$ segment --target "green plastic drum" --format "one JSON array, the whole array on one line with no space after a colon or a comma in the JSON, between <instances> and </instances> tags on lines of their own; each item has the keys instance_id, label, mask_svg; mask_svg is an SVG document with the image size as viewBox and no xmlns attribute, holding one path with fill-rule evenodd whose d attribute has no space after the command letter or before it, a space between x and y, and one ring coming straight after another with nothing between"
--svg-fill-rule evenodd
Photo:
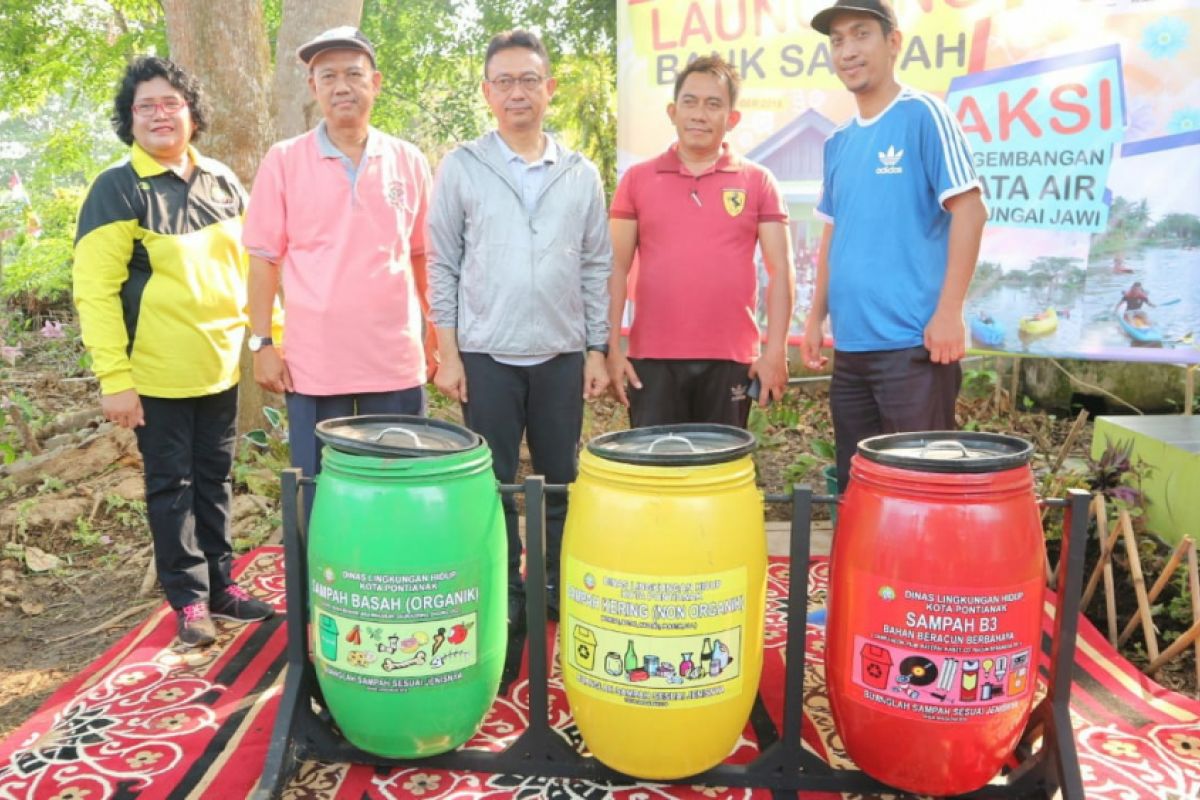
<instances>
[{"instance_id":1,"label":"green plastic drum","mask_svg":"<svg viewBox=\"0 0 1200 800\"><path fill-rule=\"evenodd\" d=\"M312 652L318 681L332 717L348 741L364 751L390 758L413 758L449 751L471 738L497 695L506 647L506 543L501 507L489 449L478 435L455 425L417 417L385 415L340 418L319 423L316 433L325 443L312 516L307 556L311 610Z\"/></svg>"}]
</instances>

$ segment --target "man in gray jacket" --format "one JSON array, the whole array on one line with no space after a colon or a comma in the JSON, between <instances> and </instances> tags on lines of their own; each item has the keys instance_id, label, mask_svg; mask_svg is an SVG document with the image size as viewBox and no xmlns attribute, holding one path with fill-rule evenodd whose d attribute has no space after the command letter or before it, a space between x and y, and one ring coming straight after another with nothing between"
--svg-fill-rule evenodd
<instances>
[{"instance_id":1,"label":"man in gray jacket","mask_svg":"<svg viewBox=\"0 0 1200 800\"><path fill-rule=\"evenodd\" d=\"M543 132L543 116L556 87L545 45L531 32L515 30L493 36L486 53L482 88L498 129L447 154L439 169L428 219L428 268L432 316L439 335L439 365L434 383L444 393L461 403L466 425L483 436L492 450L495 475L503 483L515 482L522 436L526 436L534 471L557 485L575 480L583 399L600 396L607 388L606 356L608 289L612 255L602 183L595 165ZM524 595L516 499L506 496L504 503L508 539L509 623L517 628L523 622ZM559 558L567 497L547 497L547 584L551 618L557 618Z\"/></svg>"}]
</instances>

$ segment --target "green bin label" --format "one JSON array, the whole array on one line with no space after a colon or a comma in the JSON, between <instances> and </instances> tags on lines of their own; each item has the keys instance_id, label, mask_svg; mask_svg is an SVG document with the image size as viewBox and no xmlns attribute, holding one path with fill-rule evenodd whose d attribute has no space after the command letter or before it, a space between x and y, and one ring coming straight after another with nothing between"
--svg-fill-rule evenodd
<instances>
[{"instance_id":1,"label":"green bin label","mask_svg":"<svg viewBox=\"0 0 1200 800\"><path fill-rule=\"evenodd\" d=\"M314 656L318 668L327 676L369 688L390 691L445 684L463 679L463 671L478 662L478 618L480 591L477 582L468 583L460 570L415 574L373 574L327 567L315 571L310 584L313 614Z\"/></svg>"}]
</instances>

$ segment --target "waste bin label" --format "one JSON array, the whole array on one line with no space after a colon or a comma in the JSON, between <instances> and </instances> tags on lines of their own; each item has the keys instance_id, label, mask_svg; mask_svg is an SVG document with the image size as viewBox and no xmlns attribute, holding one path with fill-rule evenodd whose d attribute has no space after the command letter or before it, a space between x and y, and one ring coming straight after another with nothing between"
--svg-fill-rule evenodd
<instances>
[{"instance_id":1,"label":"waste bin label","mask_svg":"<svg viewBox=\"0 0 1200 800\"><path fill-rule=\"evenodd\" d=\"M862 582L854 585L870 586L872 593L855 625L852 682L861 689L863 701L887 707L890 714L914 719L951 722L1009 712L1035 690L1036 648L1040 631L1042 589L1039 580L995 590L935 588L878 579L864 572Z\"/></svg>"},{"instance_id":2,"label":"waste bin label","mask_svg":"<svg viewBox=\"0 0 1200 800\"><path fill-rule=\"evenodd\" d=\"M563 566L566 598L561 621L570 636L564 666L565 677L583 693L607 702L652 707L695 707L725 701L742 693L742 643L746 603L746 572L744 568L692 576L646 575L612 571L568 556Z\"/></svg>"},{"instance_id":3,"label":"waste bin label","mask_svg":"<svg viewBox=\"0 0 1200 800\"><path fill-rule=\"evenodd\" d=\"M478 663L479 582L471 568L414 574L377 574L328 566L315 570L310 583L314 642L313 649L316 665L327 676L373 689L395 692L417 687L437 686L464 679L464 670Z\"/></svg>"}]
</instances>

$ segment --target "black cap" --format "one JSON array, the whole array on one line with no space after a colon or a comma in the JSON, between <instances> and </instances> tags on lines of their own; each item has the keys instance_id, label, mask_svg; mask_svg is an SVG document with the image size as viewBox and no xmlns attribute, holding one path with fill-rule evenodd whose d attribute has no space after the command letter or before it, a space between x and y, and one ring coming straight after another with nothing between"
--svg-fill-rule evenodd
<instances>
[{"instance_id":1,"label":"black cap","mask_svg":"<svg viewBox=\"0 0 1200 800\"><path fill-rule=\"evenodd\" d=\"M314 56L323 51L331 49L343 49L356 50L366 53L371 60L373 67L376 63L375 51L371 42L357 29L351 26L339 26L322 32L297 49L297 56L306 65L310 63Z\"/></svg>"},{"instance_id":2,"label":"black cap","mask_svg":"<svg viewBox=\"0 0 1200 800\"><path fill-rule=\"evenodd\" d=\"M830 35L830 25L835 15L847 12L859 12L873 15L890 25L893 30L898 27L896 17L890 3L885 0L836 0L834 5L816 14L811 21L811 27L825 35Z\"/></svg>"}]
</instances>

